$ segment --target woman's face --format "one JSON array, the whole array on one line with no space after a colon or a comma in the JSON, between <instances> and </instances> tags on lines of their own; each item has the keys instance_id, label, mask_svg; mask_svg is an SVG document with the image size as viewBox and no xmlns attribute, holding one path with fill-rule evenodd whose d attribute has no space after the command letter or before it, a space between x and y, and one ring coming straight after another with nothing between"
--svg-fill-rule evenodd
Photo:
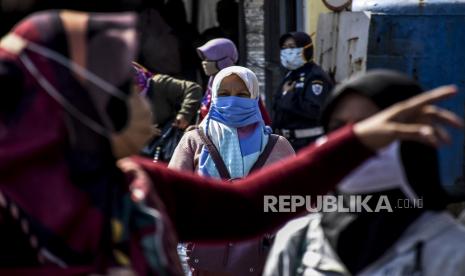
<instances>
[{"instance_id":1,"label":"woman's face","mask_svg":"<svg viewBox=\"0 0 465 276\"><path fill-rule=\"evenodd\" d=\"M218 97L234 96L238 97L249 98L251 97L251 93L249 92L247 87L243 81L240 77L234 74L233 74L224 78L221 82L220 86L218 90Z\"/></svg>"},{"instance_id":2,"label":"woman's face","mask_svg":"<svg viewBox=\"0 0 465 276\"><path fill-rule=\"evenodd\" d=\"M330 132L335 130L347 124L351 123L355 123L359 121L363 120L377 113L380 109L375 105L373 101L366 97L356 93L349 93L341 97L337 103L329 119L328 130Z\"/></svg>"}]
</instances>

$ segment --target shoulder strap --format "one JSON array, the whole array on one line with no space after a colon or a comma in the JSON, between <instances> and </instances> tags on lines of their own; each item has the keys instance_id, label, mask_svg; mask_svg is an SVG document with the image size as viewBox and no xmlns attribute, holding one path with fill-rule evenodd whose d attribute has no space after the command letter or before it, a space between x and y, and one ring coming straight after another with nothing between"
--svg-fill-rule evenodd
<instances>
[{"instance_id":1,"label":"shoulder strap","mask_svg":"<svg viewBox=\"0 0 465 276\"><path fill-rule=\"evenodd\" d=\"M420 276L422 273L422 269L423 267L422 262L422 256L424 243L421 241L417 243L415 247L416 254L415 259L415 264L414 268L415 270L414 272L418 273Z\"/></svg>"},{"instance_id":2,"label":"shoulder strap","mask_svg":"<svg viewBox=\"0 0 465 276\"><path fill-rule=\"evenodd\" d=\"M274 134L270 134L269 137L268 142L264 149L253 166L250 171L250 173L263 167L270 155L279 138L279 136Z\"/></svg>"},{"instance_id":3,"label":"shoulder strap","mask_svg":"<svg viewBox=\"0 0 465 276\"><path fill-rule=\"evenodd\" d=\"M213 143L205 133L199 128L198 127L197 132L203 142L207 148L214 162L219 174L222 179L227 179L227 180L231 179L231 177L227 168L219 152Z\"/></svg>"}]
</instances>

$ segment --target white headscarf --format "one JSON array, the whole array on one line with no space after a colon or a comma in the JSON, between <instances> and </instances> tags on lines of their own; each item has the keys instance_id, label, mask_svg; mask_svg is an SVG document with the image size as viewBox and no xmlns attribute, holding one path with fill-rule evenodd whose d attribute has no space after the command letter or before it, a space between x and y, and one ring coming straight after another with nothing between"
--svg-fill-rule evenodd
<instances>
[{"instance_id":1,"label":"white headscarf","mask_svg":"<svg viewBox=\"0 0 465 276\"><path fill-rule=\"evenodd\" d=\"M240 66L230 66L220 71L215 77L212 86L212 101L218 97L218 90L220 86L223 79L233 74L234 74L241 78L251 94L250 98L255 99L259 97L259 83L257 78L254 72L247 68Z\"/></svg>"},{"instance_id":2,"label":"white headscarf","mask_svg":"<svg viewBox=\"0 0 465 276\"><path fill-rule=\"evenodd\" d=\"M270 130L264 126L263 120L255 124L258 126L254 128L243 127L235 128L209 118L210 112L199 126L206 133L218 150L232 178L242 178L248 174L268 142ZM259 88L258 80L255 74L249 69L239 66L231 66L220 71L216 76L212 85L212 105L214 105L218 98L218 91L224 78L234 74L241 78L251 95L250 98L257 101L257 110L261 117L258 106ZM220 178L220 176L213 161L206 148L204 146L199 159L199 174Z\"/></svg>"}]
</instances>

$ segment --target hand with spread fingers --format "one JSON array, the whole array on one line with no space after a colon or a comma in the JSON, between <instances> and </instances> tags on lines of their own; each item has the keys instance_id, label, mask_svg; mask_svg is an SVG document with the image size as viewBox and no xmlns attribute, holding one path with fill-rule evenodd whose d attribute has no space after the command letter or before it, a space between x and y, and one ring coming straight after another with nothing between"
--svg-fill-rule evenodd
<instances>
[{"instance_id":1,"label":"hand with spread fingers","mask_svg":"<svg viewBox=\"0 0 465 276\"><path fill-rule=\"evenodd\" d=\"M398 139L416 141L436 146L450 142L450 138L448 134L439 124L449 125L454 127L461 128L463 124L462 120L452 112L446 110L432 105L434 103L446 98L453 96L457 93L457 88L453 85L443 86L396 104L373 116L354 125L354 132L365 145L374 150L380 149Z\"/></svg>"}]
</instances>

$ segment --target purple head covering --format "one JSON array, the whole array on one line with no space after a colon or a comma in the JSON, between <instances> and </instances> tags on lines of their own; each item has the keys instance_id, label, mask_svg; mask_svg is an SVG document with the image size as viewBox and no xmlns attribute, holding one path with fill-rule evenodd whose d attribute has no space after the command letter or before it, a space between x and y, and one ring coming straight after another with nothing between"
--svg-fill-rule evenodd
<instances>
[{"instance_id":1,"label":"purple head covering","mask_svg":"<svg viewBox=\"0 0 465 276\"><path fill-rule=\"evenodd\" d=\"M146 93L150 85L150 81L154 74L148 70L148 69L136 62L132 62L133 67L134 79L135 83L139 89L140 93L145 96Z\"/></svg>"},{"instance_id":2,"label":"purple head covering","mask_svg":"<svg viewBox=\"0 0 465 276\"><path fill-rule=\"evenodd\" d=\"M232 66L238 61L238 53L237 49L235 45L231 40L224 38L216 38L218 39L213 39L209 41L205 44L197 49L199 55L202 60L215 61L217 62L217 66L219 70L221 70L227 67Z\"/></svg>"}]
</instances>

